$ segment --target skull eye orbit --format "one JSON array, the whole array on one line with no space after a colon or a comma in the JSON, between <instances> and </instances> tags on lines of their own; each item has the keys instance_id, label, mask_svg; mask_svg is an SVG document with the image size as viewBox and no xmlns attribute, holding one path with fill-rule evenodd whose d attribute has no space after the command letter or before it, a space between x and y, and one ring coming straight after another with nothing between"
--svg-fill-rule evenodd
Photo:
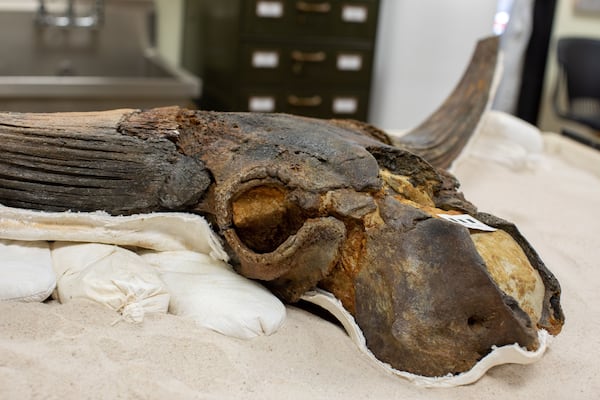
<instances>
[{"instance_id":1,"label":"skull eye orbit","mask_svg":"<svg viewBox=\"0 0 600 400\"><path fill-rule=\"evenodd\" d=\"M296 233L303 225L305 218L300 207L289 200L285 188L275 185L264 185L254 187L238 195L232 203L233 221L238 238L249 248L257 253L268 253L275 250L290 236Z\"/></svg>"}]
</instances>

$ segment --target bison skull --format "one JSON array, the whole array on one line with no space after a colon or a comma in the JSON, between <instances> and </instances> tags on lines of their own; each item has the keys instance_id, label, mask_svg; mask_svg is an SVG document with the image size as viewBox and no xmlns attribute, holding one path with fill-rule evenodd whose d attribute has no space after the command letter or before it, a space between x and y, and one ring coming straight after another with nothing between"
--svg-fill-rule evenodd
<instances>
[{"instance_id":1,"label":"bison skull","mask_svg":"<svg viewBox=\"0 0 600 400\"><path fill-rule=\"evenodd\" d=\"M457 181L447 173L434 168L418 156L381 142L384 135L371 127L351 122L314 120L286 115L225 114L185 111L178 114L176 143L184 154L202 160L214 181L196 209L209 217L220 234L225 238L233 262L241 275L262 281L284 300L294 303L308 290L319 286L333 293L353 316L365 335L368 347L376 357L398 369L429 376L436 376L467 371L494 346L516 343L529 349L537 348L537 328L556 333L561 329L563 318L559 303L560 289L556 280L512 224L476 210L457 190ZM491 234L472 230L438 217L442 213L467 213L498 229ZM129 131L127 119L120 127L123 132Z\"/></svg>"},{"instance_id":2,"label":"bison skull","mask_svg":"<svg viewBox=\"0 0 600 400\"><path fill-rule=\"evenodd\" d=\"M0 202L14 207L87 211L102 209L113 214L169 210L183 210L204 214L224 239L233 264L243 276L262 281L288 303L297 301L305 292L318 286L334 294L357 321L374 356L398 369L432 377L466 371L496 346L517 343L529 349L536 349L538 328L557 334L563 324L558 283L513 224L479 212L457 192L457 181L446 172L434 168L419 156L390 145L383 133L361 123L316 120L279 114L216 113L165 108L145 111L119 110L104 113L48 115L2 114L0 121L0 174L3 178L0 188ZM478 232L440 218L441 214L466 213L499 230L493 232Z\"/></svg>"}]
</instances>

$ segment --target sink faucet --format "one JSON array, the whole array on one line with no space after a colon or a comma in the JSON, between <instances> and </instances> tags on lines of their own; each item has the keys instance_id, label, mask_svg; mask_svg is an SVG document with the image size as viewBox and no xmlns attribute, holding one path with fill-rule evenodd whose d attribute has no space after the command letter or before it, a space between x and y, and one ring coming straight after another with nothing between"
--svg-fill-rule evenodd
<instances>
[{"instance_id":1,"label":"sink faucet","mask_svg":"<svg viewBox=\"0 0 600 400\"><path fill-rule=\"evenodd\" d=\"M88 15L82 16L78 16L75 11L75 0L67 0L67 6L64 15L57 15L53 14L48 11L44 0L39 0L39 5L36 17L36 22L40 25L44 26L67 27L73 27L94 28L100 26L103 20L104 3L103 0L95 0L93 11Z\"/></svg>"}]
</instances>

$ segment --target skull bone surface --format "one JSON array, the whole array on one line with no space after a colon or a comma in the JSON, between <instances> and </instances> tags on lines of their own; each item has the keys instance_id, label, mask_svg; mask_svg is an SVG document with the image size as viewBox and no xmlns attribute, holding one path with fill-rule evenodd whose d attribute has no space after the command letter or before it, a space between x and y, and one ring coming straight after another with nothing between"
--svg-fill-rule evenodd
<instances>
[{"instance_id":1,"label":"skull bone surface","mask_svg":"<svg viewBox=\"0 0 600 400\"><path fill-rule=\"evenodd\" d=\"M262 281L285 301L296 302L308 290L319 287L333 293L353 316L363 331L368 347L376 357L397 369L427 376L437 376L467 371L495 346L516 343L531 350L538 346L537 329L545 329L554 335L560 331L564 320L559 301L561 287L514 225L493 216L479 212L457 191L458 183L449 173L434 168L420 157L380 141L384 136L369 126L351 122L317 120L281 114L216 113L184 111L178 116L181 134L177 143L185 154L200 158L205 164L214 182L197 209L207 215L226 242L234 267L244 276ZM439 217L441 213L467 213L498 230L494 232L472 230Z\"/></svg>"}]
</instances>

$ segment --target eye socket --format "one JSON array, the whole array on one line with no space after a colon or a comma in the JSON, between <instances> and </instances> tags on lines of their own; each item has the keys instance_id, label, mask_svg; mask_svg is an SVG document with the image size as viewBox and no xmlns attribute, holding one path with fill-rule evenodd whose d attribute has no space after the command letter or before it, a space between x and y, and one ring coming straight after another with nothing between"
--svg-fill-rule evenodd
<instances>
[{"instance_id":1,"label":"eye socket","mask_svg":"<svg viewBox=\"0 0 600 400\"><path fill-rule=\"evenodd\" d=\"M288 200L288 191L283 187L275 185L265 185L254 187L242 193L235 198L232 204L233 220L236 232L240 240L249 248L257 253L268 253L274 251L290 236L296 233L304 224L305 218L300 207Z\"/></svg>"}]
</instances>

